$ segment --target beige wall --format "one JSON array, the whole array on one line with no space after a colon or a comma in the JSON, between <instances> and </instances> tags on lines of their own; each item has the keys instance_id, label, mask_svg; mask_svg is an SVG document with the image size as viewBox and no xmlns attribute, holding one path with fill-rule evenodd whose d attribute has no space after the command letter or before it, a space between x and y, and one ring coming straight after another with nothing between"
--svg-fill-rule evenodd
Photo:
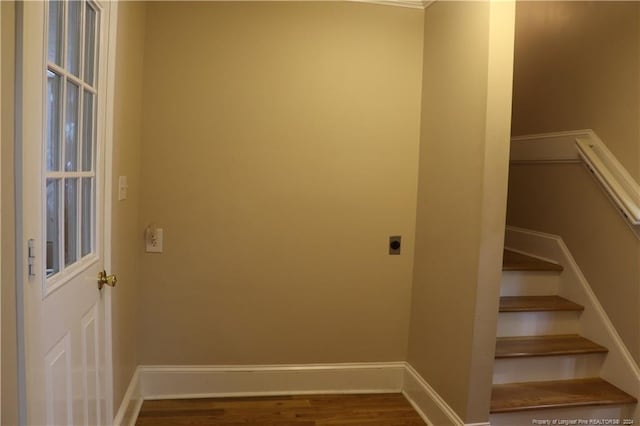
<instances>
[{"instance_id":1,"label":"beige wall","mask_svg":"<svg viewBox=\"0 0 640 426\"><path fill-rule=\"evenodd\" d=\"M518 2L517 10L516 55L514 81L513 135L592 128L633 176L640 182L640 71L640 2L576 2L572 1L532 2Z\"/></svg>"},{"instance_id":2,"label":"beige wall","mask_svg":"<svg viewBox=\"0 0 640 426\"><path fill-rule=\"evenodd\" d=\"M406 360L413 270L419 147L421 152L417 243L409 360L467 422L486 420L497 303L497 280L504 220L505 138L512 5L439 3L423 11L352 3L216 3L185 4L120 2L115 98L113 241L113 270L121 279L113 294L114 406L118 407L136 364L190 364L295 363ZM165 254L157 255L142 253L142 229L152 221L165 229ZM12 424L6 364L13 362L5 346L8 309L3 306L2 424ZM12 102L6 96L3 68L2 231L13 225L4 214L10 145L6 146L5 112ZM403 255L387 256L387 237L403 234ZM129 178L129 199L117 202L117 178L123 174ZM3 55L12 39L5 34L7 3L3 2ZM3 288L3 305L12 296ZM3 237L3 262L8 259ZM420 139L420 108L424 126ZM423 63L423 23L426 31ZM3 286L9 271L3 266Z\"/></svg>"},{"instance_id":3,"label":"beige wall","mask_svg":"<svg viewBox=\"0 0 640 426\"><path fill-rule=\"evenodd\" d=\"M422 58L422 10L353 3L160 3L148 4L145 53L142 200L141 230L151 222L164 229L164 254L143 254L139 336L140 361L145 364L252 364L405 360L409 313L415 215ZM387 247L389 235L403 235L403 255L388 256Z\"/></svg>"},{"instance_id":4,"label":"beige wall","mask_svg":"<svg viewBox=\"0 0 640 426\"><path fill-rule=\"evenodd\" d=\"M114 113L112 243L112 269L119 279L117 286L112 293L114 386L114 408L118 409L137 364L137 314L140 302L139 296L141 232L139 225L141 151L142 89L145 23L145 3L132 1L118 3L118 29L116 59ZM127 200L118 201L118 176L127 176L129 186Z\"/></svg>"},{"instance_id":5,"label":"beige wall","mask_svg":"<svg viewBox=\"0 0 640 426\"><path fill-rule=\"evenodd\" d=\"M513 135L585 128L593 128L627 169L639 180L640 118L640 4L633 2L624 3L602 2L519 2L517 8L515 68L514 77ZM636 360L640 360L640 337L637 326L640 312L640 262L640 244L596 183L579 165L511 166L509 189L508 224L561 235L564 239L613 323Z\"/></svg>"},{"instance_id":6,"label":"beige wall","mask_svg":"<svg viewBox=\"0 0 640 426\"><path fill-rule=\"evenodd\" d=\"M1 172L0 181L2 182L1 201L2 208L1 217L2 250L1 281L2 302L1 311L2 337L1 372L1 411L0 424L9 426L18 424L17 377L15 281L15 231L13 162L14 158L14 68L15 64L14 49L14 18L15 6L13 2L3 1L0 4L2 20L0 24L1 60L1 95L0 111L2 123L1 144Z\"/></svg>"},{"instance_id":7,"label":"beige wall","mask_svg":"<svg viewBox=\"0 0 640 426\"><path fill-rule=\"evenodd\" d=\"M463 2L437 2L425 10L423 96L415 262L408 360L466 423L484 422L488 420L498 304L505 216L509 139L514 15L515 3Z\"/></svg>"}]
</instances>

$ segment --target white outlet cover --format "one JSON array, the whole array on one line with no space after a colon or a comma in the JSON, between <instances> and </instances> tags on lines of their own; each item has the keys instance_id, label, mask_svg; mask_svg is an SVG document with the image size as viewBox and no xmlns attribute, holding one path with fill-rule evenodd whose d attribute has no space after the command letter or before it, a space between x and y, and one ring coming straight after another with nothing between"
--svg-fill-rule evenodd
<instances>
[{"instance_id":1,"label":"white outlet cover","mask_svg":"<svg viewBox=\"0 0 640 426\"><path fill-rule=\"evenodd\" d=\"M163 253L163 228L157 228L152 231L151 230L147 231L148 233L146 240L146 252L153 253Z\"/></svg>"}]
</instances>

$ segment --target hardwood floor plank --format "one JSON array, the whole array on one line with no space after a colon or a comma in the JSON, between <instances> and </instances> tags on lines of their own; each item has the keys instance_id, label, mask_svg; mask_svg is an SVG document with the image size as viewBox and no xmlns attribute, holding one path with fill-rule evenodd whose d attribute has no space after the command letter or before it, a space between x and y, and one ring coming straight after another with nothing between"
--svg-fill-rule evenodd
<instances>
[{"instance_id":1,"label":"hardwood floor plank","mask_svg":"<svg viewBox=\"0 0 640 426\"><path fill-rule=\"evenodd\" d=\"M521 312L544 311L583 311L585 307L558 296L504 296L500 298L499 312Z\"/></svg>"},{"instance_id":2,"label":"hardwood floor plank","mask_svg":"<svg viewBox=\"0 0 640 426\"><path fill-rule=\"evenodd\" d=\"M629 395L607 382L599 378L587 378L587 379L499 384L493 386L491 409L491 413L513 412L536 409L587 406L610 405L628 404L637 402L635 398Z\"/></svg>"},{"instance_id":3,"label":"hardwood floor plank","mask_svg":"<svg viewBox=\"0 0 640 426\"><path fill-rule=\"evenodd\" d=\"M425 426L424 422L402 394L369 394L365 395L306 395L274 397L226 398L187 399L177 400L145 400L136 423L137 426L198 426L202 425L221 426L251 425L270 426L320 426L343 425L388 426Z\"/></svg>"},{"instance_id":4,"label":"hardwood floor plank","mask_svg":"<svg viewBox=\"0 0 640 426\"><path fill-rule=\"evenodd\" d=\"M578 335L556 335L513 337L499 337L497 340L495 357L499 358L551 356L574 354L604 353L608 352L607 348Z\"/></svg>"}]
</instances>

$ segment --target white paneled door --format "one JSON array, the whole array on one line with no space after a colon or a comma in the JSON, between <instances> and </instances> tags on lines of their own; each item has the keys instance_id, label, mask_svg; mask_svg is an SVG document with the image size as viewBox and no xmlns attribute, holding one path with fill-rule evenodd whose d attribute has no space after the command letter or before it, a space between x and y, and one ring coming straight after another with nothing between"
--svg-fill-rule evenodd
<instances>
[{"instance_id":1,"label":"white paneled door","mask_svg":"<svg viewBox=\"0 0 640 426\"><path fill-rule=\"evenodd\" d=\"M20 121L18 142L21 173L18 186L21 225L19 231L23 262L19 295L22 305L20 332L21 338L21 395L22 423L30 426L45 425L106 425L110 420L108 354L110 350L106 303L111 287L99 288L98 277L105 267L105 172L107 53L110 3L84 0L63 1L25 1L18 5L18 54L19 74L17 110ZM104 281L112 286L113 279Z\"/></svg>"}]
</instances>

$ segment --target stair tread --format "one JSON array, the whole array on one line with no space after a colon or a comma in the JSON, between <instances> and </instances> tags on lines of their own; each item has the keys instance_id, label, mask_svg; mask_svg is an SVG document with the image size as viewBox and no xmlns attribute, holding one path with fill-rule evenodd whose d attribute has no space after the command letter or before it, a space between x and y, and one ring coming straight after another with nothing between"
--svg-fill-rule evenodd
<instances>
[{"instance_id":1,"label":"stair tread","mask_svg":"<svg viewBox=\"0 0 640 426\"><path fill-rule=\"evenodd\" d=\"M503 271L557 271L559 272L563 270L562 266L558 264L549 262L533 257L529 256L506 249L504 249L503 258Z\"/></svg>"},{"instance_id":2,"label":"stair tread","mask_svg":"<svg viewBox=\"0 0 640 426\"><path fill-rule=\"evenodd\" d=\"M558 296L504 296L500 298L500 312L517 312L540 311L583 311L585 307Z\"/></svg>"},{"instance_id":3,"label":"stair tread","mask_svg":"<svg viewBox=\"0 0 640 426\"><path fill-rule=\"evenodd\" d=\"M556 335L534 336L510 337L501 337L497 339L495 358L501 358L526 357L549 356L577 354L604 353L608 352L608 349L590 340L575 334L569 335Z\"/></svg>"},{"instance_id":4,"label":"stair tread","mask_svg":"<svg viewBox=\"0 0 640 426\"><path fill-rule=\"evenodd\" d=\"M588 378L584 379L500 384L493 385L491 405L491 413L499 413L514 412L537 409L589 406L630 404L637 403L637 399L600 378Z\"/></svg>"}]
</instances>

